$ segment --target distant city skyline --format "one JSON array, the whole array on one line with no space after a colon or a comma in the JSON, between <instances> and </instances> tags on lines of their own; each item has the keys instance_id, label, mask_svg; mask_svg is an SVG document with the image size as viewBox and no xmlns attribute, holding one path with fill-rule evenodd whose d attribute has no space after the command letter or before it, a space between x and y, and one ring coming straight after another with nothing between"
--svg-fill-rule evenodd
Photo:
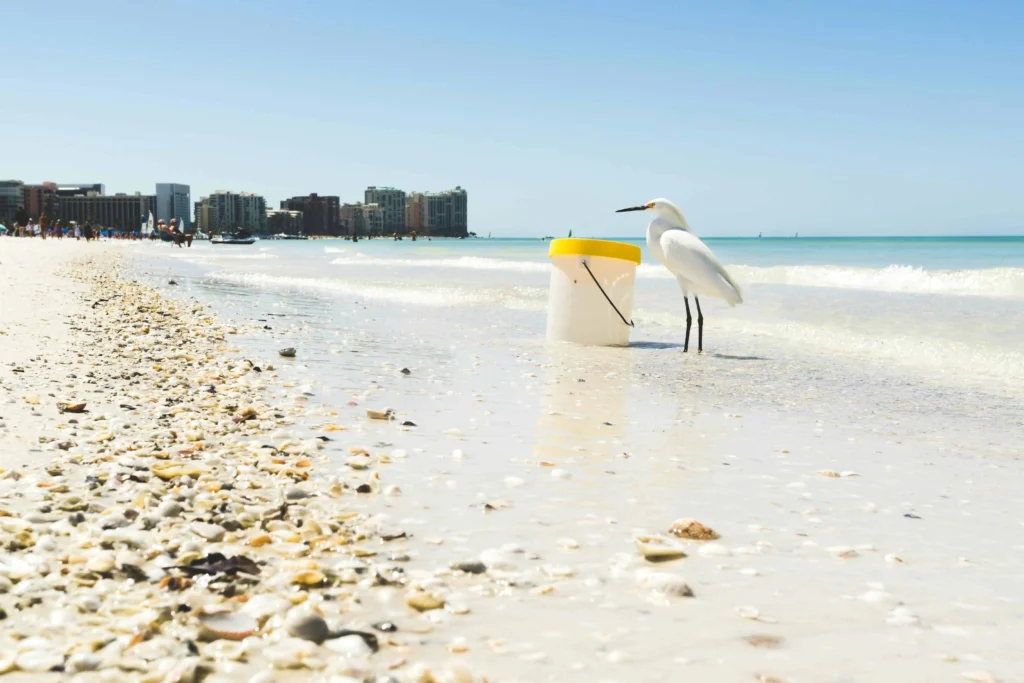
<instances>
[{"instance_id":1,"label":"distant city skyline","mask_svg":"<svg viewBox=\"0 0 1024 683\"><path fill-rule=\"evenodd\" d=\"M700 235L1024 234L1024 3L992 2L714 3L661 1L519 4L438 0L428 12L409 0L379 4L296 1L170 0L159 5L54 1L46 5L46 30L37 30L40 10L31 3L13 3L3 11L7 31L0 52L7 64L32 64L6 73L0 177L34 182L97 178L107 183L107 193L145 191L161 181L190 183L192 200L227 187L264 196L269 207L311 192L357 202L367 185L406 188L473 188L472 230L506 236L574 233L599 236L643 234L644 220L612 211L661 196L675 200ZM176 47L158 50L149 39L155 25Z\"/></svg>"}]
</instances>

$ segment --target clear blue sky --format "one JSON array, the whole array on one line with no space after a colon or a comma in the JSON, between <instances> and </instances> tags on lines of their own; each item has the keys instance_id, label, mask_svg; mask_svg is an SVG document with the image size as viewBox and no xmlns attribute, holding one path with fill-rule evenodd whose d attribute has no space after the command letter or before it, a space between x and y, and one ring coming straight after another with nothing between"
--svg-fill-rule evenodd
<instances>
[{"instance_id":1,"label":"clear blue sky","mask_svg":"<svg viewBox=\"0 0 1024 683\"><path fill-rule=\"evenodd\" d=\"M259 192L275 207L282 197L315 192L358 201L368 183L431 191L461 185L469 191L471 230L503 236L557 234L623 235L642 232L644 220L611 211L663 195L680 203L698 234L1024 234L1024 2L630 2L531 0L520 2L237 0L134 2L53 0L3 3L0 176L32 182L106 182L108 192L153 191L154 182L188 182L194 198L216 189Z\"/></svg>"}]
</instances>

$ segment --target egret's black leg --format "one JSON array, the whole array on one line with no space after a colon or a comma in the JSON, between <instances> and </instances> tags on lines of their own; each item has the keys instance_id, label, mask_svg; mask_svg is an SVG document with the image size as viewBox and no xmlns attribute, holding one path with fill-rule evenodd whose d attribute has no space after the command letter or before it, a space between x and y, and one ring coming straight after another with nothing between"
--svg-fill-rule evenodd
<instances>
[{"instance_id":1,"label":"egret's black leg","mask_svg":"<svg viewBox=\"0 0 1024 683\"><path fill-rule=\"evenodd\" d=\"M688 297L684 296L684 301L686 308L686 331L684 345L684 352L688 352L688 347L690 335L692 320L690 309L688 301Z\"/></svg>"},{"instance_id":2,"label":"egret's black leg","mask_svg":"<svg viewBox=\"0 0 1024 683\"><path fill-rule=\"evenodd\" d=\"M698 313L698 353L702 353L703 316L701 310L698 297L695 294L695 301Z\"/></svg>"}]
</instances>

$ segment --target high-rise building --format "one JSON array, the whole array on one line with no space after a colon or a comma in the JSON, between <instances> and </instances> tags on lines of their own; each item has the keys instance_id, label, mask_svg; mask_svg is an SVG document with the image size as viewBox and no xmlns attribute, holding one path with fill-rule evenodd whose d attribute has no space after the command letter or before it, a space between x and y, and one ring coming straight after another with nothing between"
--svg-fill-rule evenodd
<instances>
[{"instance_id":1,"label":"high-rise building","mask_svg":"<svg viewBox=\"0 0 1024 683\"><path fill-rule=\"evenodd\" d=\"M13 227L18 209L23 205L23 183L19 180L2 180L0 183L0 224L4 225L13 233Z\"/></svg>"},{"instance_id":2,"label":"high-rise building","mask_svg":"<svg viewBox=\"0 0 1024 683\"><path fill-rule=\"evenodd\" d=\"M53 219L58 217L58 198L56 193L57 185L52 182L45 182L38 185L22 185L22 204L32 220L37 221L44 214Z\"/></svg>"},{"instance_id":3,"label":"high-rise building","mask_svg":"<svg viewBox=\"0 0 1024 683\"><path fill-rule=\"evenodd\" d=\"M359 203L352 204L346 203L339 208L339 218L340 228L343 234L352 235L367 235L363 212L363 205Z\"/></svg>"},{"instance_id":4,"label":"high-rise building","mask_svg":"<svg viewBox=\"0 0 1024 683\"><path fill-rule=\"evenodd\" d=\"M416 231L421 233L424 229L423 216L425 199L423 193L419 192L414 192L407 195L406 199L405 216L405 220L406 230L410 232Z\"/></svg>"},{"instance_id":5,"label":"high-rise building","mask_svg":"<svg viewBox=\"0 0 1024 683\"><path fill-rule=\"evenodd\" d=\"M429 235L464 237L468 235L468 212L467 191L458 186L451 190L440 192L412 193L407 204L407 225L413 214L418 213L420 230ZM419 208L417 213L414 208L416 204Z\"/></svg>"},{"instance_id":6,"label":"high-rise building","mask_svg":"<svg viewBox=\"0 0 1024 683\"><path fill-rule=\"evenodd\" d=\"M326 235L337 236L340 232L340 199L336 196L323 196L313 193L307 196L297 196L280 202L280 208L295 211L301 211L303 216L303 232L307 235Z\"/></svg>"},{"instance_id":7,"label":"high-rise building","mask_svg":"<svg viewBox=\"0 0 1024 683\"><path fill-rule=\"evenodd\" d=\"M375 203L367 203L362 206L362 214L367 234L372 235L382 235L386 233L392 233L397 231L386 228L386 212L384 208Z\"/></svg>"},{"instance_id":8,"label":"high-rise building","mask_svg":"<svg viewBox=\"0 0 1024 683\"><path fill-rule=\"evenodd\" d=\"M178 219L179 228L183 226L183 230L189 230L192 222L191 213L190 187L188 185L172 183L156 183L156 210L154 214L157 221L163 220L169 225L172 219Z\"/></svg>"},{"instance_id":9,"label":"high-rise building","mask_svg":"<svg viewBox=\"0 0 1024 683\"><path fill-rule=\"evenodd\" d=\"M377 204L383 215L383 231L391 233L397 232L401 234L405 232L405 215L406 195L404 191L390 187L382 187L368 186L364 193L364 205Z\"/></svg>"},{"instance_id":10,"label":"high-rise building","mask_svg":"<svg viewBox=\"0 0 1024 683\"><path fill-rule=\"evenodd\" d=\"M90 191L87 195L58 196L58 213L61 220L82 223L90 223L106 228L135 231L139 230L149 213L155 209L156 199L154 195L128 194L103 195Z\"/></svg>"},{"instance_id":11,"label":"high-rise building","mask_svg":"<svg viewBox=\"0 0 1024 683\"><path fill-rule=\"evenodd\" d=\"M202 197L196 210L196 217L200 231L209 234L229 233L238 230L243 230L256 234L266 234L267 224L266 202L262 196L244 192L238 193L223 190L219 190L206 197Z\"/></svg>"},{"instance_id":12,"label":"high-rise building","mask_svg":"<svg viewBox=\"0 0 1024 683\"><path fill-rule=\"evenodd\" d=\"M446 193L450 196L449 227L449 235L456 237L464 237L468 235L468 199L467 192L461 186L457 186L452 190L450 190Z\"/></svg>"},{"instance_id":13,"label":"high-rise building","mask_svg":"<svg viewBox=\"0 0 1024 683\"><path fill-rule=\"evenodd\" d=\"M283 209L279 210L268 209L266 212L267 216L267 230L269 234L275 235L280 234L295 235L303 233L303 212L299 211Z\"/></svg>"}]
</instances>

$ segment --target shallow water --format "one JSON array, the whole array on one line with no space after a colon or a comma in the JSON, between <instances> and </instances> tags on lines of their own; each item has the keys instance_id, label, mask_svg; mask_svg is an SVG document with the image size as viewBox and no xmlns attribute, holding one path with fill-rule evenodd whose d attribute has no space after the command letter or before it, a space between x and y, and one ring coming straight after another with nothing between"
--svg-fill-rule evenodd
<instances>
[{"instance_id":1,"label":"shallow water","mask_svg":"<svg viewBox=\"0 0 1024 683\"><path fill-rule=\"evenodd\" d=\"M500 681L746 680L758 673L801 680L954 681L963 670L991 670L1008 681L1024 674L1010 634L1019 628L1024 598L1015 574L1019 553L1022 418L1024 297L1004 282L988 291L919 291L929 281L984 282L1024 272L1024 242L819 244L817 240L711 242L745 285L746 303L734 309L706 301L705 355L682 354L683 306L674 282L646 268L638 279L635 342L627 349L591 349L543 344L547 268L544 242L261 243L235 249L198 243L189 251L148 244L138 250L137 271L157 284L178 280L170 294L195 296L229 319L260 329L237 339L248 354L271 360L308 393L309 425L329 420L351 426L331 447L340 469L350 445L408 454L382 469L382 477L407 492L396 499L351 501L413 531L414 566L427 569L511 543L525 551L515 561L552 593L468 598L475 612L451 624L470 640L472 660ZM677 517L697 517L722 532L726 557L692 556L663 568L684 575L698 597L665 604L636 589L634 534L663 531ZM832 287L748 275L825 266L870 274ZM418 426L406 430L362 418L366 408L393 407ZM776 651L751 647L742 639L763 632L785 639ZM910 627L886 624L890 610L903 605L919 619ZM576 574L572 579L545 578L542 566L565 564ZM751 622L734 613L749 604L778 623ZM921 277L885 279L894 266L923 268ZM814 475L823 469L856 470L861 476L835 480ZM828 549L860 546L857 557L844 560ZM300 349L296 361L274 358L284 345ZM482 502L507 499L510 507L485 513ZM506 640L511 653L495 654L486 640ZM890 595L877 604L856 598L874 590ZM277 401L296 401L296 388L280 387ZM907 558L901 566L885 562L888 553ZM574 551L559 544L566 536L580 543Z\"/></svg>"}]
</instances>

